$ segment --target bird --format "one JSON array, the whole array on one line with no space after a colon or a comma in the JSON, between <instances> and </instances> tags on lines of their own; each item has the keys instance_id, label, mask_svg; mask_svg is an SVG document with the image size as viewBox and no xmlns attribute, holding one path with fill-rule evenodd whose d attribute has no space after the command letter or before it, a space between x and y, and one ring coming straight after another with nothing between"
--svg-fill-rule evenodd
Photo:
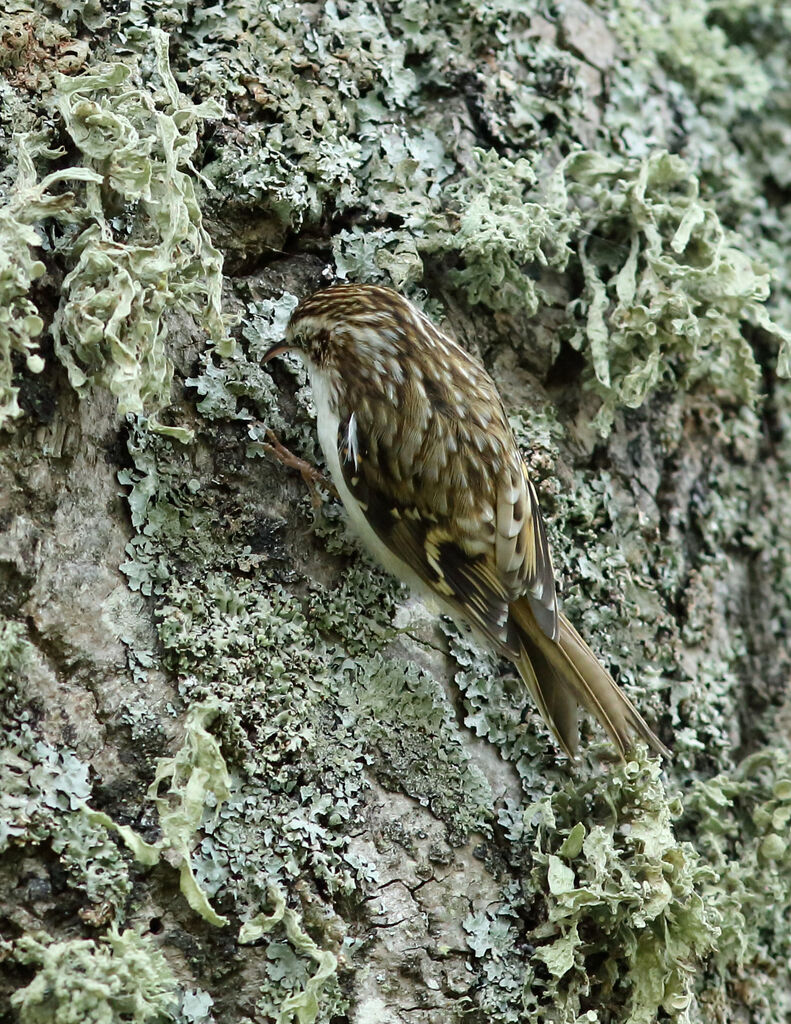
<instances>
[{"instance_id":1,"label":"bird","mask_svg":"<svg viewBox=\"0 0 791 1024\"><path fill-rule=\"evenodd\" d=\"M482 365L400 293L381 285L344 283L318 290L297 303L283 338L262 356L263 363L290 351L300 357L307 369L315 407L318 437L330 475L354 531L378 563L474 632L513 663L559 747L573 762L578 757L578 708L589 710L605 729L623 761L639 739L663 757L670 754L558 606L556 579L538 498L495 384Z\"/></svg>"}]
</instances>

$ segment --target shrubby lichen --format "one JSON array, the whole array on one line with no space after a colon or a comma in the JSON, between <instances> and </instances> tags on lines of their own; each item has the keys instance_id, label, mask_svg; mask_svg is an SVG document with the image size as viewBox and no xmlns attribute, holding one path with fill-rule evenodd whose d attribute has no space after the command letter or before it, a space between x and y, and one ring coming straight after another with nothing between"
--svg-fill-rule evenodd
<instances>
[{"instance_id":1,"label":"shrubby lichen","mask_svg":"<svg viewBox=\"0 0 791 1024\"><path fill-rule=\"evenodd\" d=\"M791 820L791 758L786 748L768 748L746 758L734 772L697 783L686 796L679 830L693 839L702 861L713 869L701 887L701 896L717 915L718 935L714 952L697 984L704 1020L707 1008L729 1005L736 997L735 988L745 983L739 997L753 1017L773 1024L787 1020L791 1007L791 935L787 913L788 881L791 876L791 844L788 837Z\"/></svg>"},{"instance_id":2,"label":"shrubby lichen","mask_svg":"<svg viewBox=\"0 0 791 1024\"><path fill-rule=\"evenodd\" d=\"M93 221L73 243L71 252L78 260L63 282L64 294L53 324L55 348L76 388L93 379L105 382L119 399L119 414L160 407L168 401L172 370L164 350L167 331L165 312L179 307L198 316L221 352L229 353L221 311L221 257L206 232L196 198L191 160L197 146L197 125L203 118L219 116L221 108L212 102L198 107L181 96L169 66L166 35L156 30L152 35L157 83L156 90L130 88L131 67L121 63L109 64L73 77L62 76L57 84L65 126L87 165L101 172L103 185L127 204L124 216L108 219L105 208L108 204L96 188L86 188L86 208Z\"/></svg>"},{"instance_id":3,"label":"shrubby lichen","mask_svg":"<svg viewBox=\"0 0 791 1024\"><path fill-rule=\"evenodd\" d=\"M10 421L22 413L17 399L19 387L14 381L14 353L21 355L29 372L40 373L44 366L37 339L44 327L44 322L29 295L34 282L46 273L45 264L33 253L42 245L43 239L36 227L36 222L51 218L67 222L80 218L74 194L70 192L58 193L57 187L65 182L99 182L101 178L88 168L77 168L53 172L39 181L35 171L32 153L42 148L22 134L16 138L17 175L7 204L0 208L0 427L7 427Z\"/></svg>"},{"instance_id":4,"label":"shrubby lichen","mask_svg":"<svg viewBox=\"0 0 791 1024\"><path fill-rule=\"evenodd\" d=\"M666 149L680 154L700 184L703 197L713 204L725 228L739 232L738 248L750 261L764 264L771 293L761 304L778 325L775 331L779 341L778 370L782 376L791 376L791 289L781 269L790 229L787 205L772 199L773 188L785 189L791 177L791 165L786 146L777 145L788 119L789 99L784 84L789 78L789 53L785 42L789 27L789 11L774 4L745 4L737 0L675 2L649 7L626 0L606 5L607 18L626 53L612 68L612 101L603 114L617 151L642 159L651 151ZM662 115L663 96L672 98L673 118Z\"/></svg>"},{"instance_id":5,"label":"shrubby lichen","mask_svg":"<svg viewBox=\"0 0 791 1024\"><path fill-rule=\"evenodd\" d=\"M522 996L525 1011L536 1021L577 1021L587 1006L619 1005L634 1024L651 1024L663 1011L670 1019L690 1019L698 964L712 952L720 929L717 909L705 901L700 888L715 877L691 845L677 842L671 822L681 811L681 802L669 799L656 761L632 762L591 786L579 780L558 788L551 796L505 818L517 850L523 842L530 851L530 891L544 893L547 916L526 933L536 948L524 977Z\"/></svg>"}]
</instances>

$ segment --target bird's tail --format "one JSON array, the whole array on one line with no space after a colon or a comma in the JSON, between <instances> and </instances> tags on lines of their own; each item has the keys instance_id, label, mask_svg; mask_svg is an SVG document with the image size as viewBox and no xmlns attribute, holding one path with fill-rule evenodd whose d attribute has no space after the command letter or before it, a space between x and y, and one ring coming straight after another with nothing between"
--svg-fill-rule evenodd
<instances>
[{"instance_id":1,"label":"bird's tail","mask_svg":"<svg viewBox=\"0 0 791 1024\"><path fill-rule=\"evenodd\" d=\"M511 617L518 630L522 651L515 663L539 710L562 748L570 758L575 759L578 743L577 715L579 706L586 708L597 718L610 736L620 755L624 760L635 738L642 739L657 753L670 758L670 753L646 723L632 703L617 685L570 622L560 613L558 638L555 642L540 629L526 598L511 604Z\"/></svg>"}]
</instances>

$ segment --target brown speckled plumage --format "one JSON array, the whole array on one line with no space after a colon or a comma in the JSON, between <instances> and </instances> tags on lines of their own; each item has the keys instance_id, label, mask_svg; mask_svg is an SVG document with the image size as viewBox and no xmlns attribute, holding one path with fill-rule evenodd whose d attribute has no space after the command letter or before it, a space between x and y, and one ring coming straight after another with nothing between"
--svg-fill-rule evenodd
<instances>
[{"instance_id":1,"label":"brown speckled plumage","mask_svg":"<svg viewBox=\"0 0 791 1024\"><path fill-rule=\"evenodd\" d=\"M482 367L411 304L392 290L374 286L343 285L320 291L300 302L290 321L285 344L271 351L292 350L302 355L309 369L317 407L320 439L336 486L364 541L390 570L436 595L450 613L474 627L515 663L562 748L572 757L577 745L577 704L585 705L601 720L623 757L634 734L664 753L662 745L557 608L554 574L537 499L493 381Z\"/></svg>"}]
</instances>

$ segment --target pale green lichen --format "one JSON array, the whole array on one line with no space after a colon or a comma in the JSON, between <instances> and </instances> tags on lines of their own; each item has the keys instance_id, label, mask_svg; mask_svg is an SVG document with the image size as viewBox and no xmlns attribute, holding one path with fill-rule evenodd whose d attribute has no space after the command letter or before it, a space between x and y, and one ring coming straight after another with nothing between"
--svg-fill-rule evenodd
<instances>
[{"instance_id":1,"label":"pale green lichen","mask_svg":"<svg viewBox=\"0 0 791 1024\"><path fill-rule=\"evenodd\" d=\"M299 1024L314 1024L319 1014L319 996L325 982L334 975L337 968L337 958L330 952L319 948L301 926L299 918L286 904L284 895L274 886L269 888L269 899L274 908L271 914L261 913L240 927L239 944L256 942L282 922L288 939L295 951L311 958L317 965L315 973L310 976L302 990L285 998L277 1009L277 1024L285 1024L295 1016Z\"/></svg>"},{"instance_id":2,"label":"pale green lichen","mask_svg":"<svg viewBox=\"0 0 791 1024\"><path fill-rule=\"evenodd\" d=\"M59 815L78 810L91 791L88 775L88 766L68 750L58 750L42 740L34 740L29 727L23 727L18 737L11 737L0 753L3 782L0 800L0 848L5 849L11 843L45 839L55 826Z\"/></svg>"},{"instance_id":3,"label":"pale green lichen","mask_svg":"<svg viewBox=\"0 0 791 1024\"><path fill-rule=\"evenodd\" d=\"M743 325L763 328L786 340L784 332L772 323L763 305L769 294L769 270L747 256L739 239L724 229L713 206L699 197L697 180L682 159L663 152L632 164L587 153L574 156L565 165L572 192L591 204L585 223L588 234L578 250L586 284L581 302L586 326L570 338L575 347L588 346L597 389L605 401L596 423L607 432L617 407L639 407L657 386L690 389L701 383L731 393L737 401L753 402L761 374Z\"/></svg>"},{"instance_id":4,"label":"pale green lichen","mask_svg":"<svg viewBox=\"0 0 791 1024\"><path fill-rule=\"evenodd\" d=\"M227 570L243 553L235 542L203 548L200 563L183 558L184 537L171 527L188 519L148 514L171 501L172 488L186 501L191 492L178 484L172 442L137 432L131 451L146 474L140 478L138 522L167 568L157 589L161 640L168 664L189 700L219 700L218 728L231 774L228 796L213 822L203 820L204 836L190 854L195 880L212 902L233 900L238 914L256 915L272 885L290 889L299 878L317 878L329 892L352 896L372 878L372 867L351 848L349 836L367 789L361 769L366 765L389 786L398 786L447 818L453 836L461 842L470 829L483 828L490 817L491 791L454 733L452 715L436 683L401 660L373 654L393 639L392 606L380 579L366 567L353 565L333 588L305 579L309 595L309 621L299 600L264 573L251 579ZM274 1015L298 992L310 991L303 957L280 956L273 946L271 953L281 967L270 976L262 1004ZM321 988L321 1019L343 1003L334 979ZM434 776L433 764L438 757L443 761L442 785ZM327 533L339 531L328 519L321 527ZM206 499L198 490L190 498L196 505Z\"/></svg>"},{"instance_id":5,"label":"pale green lichen","mask_svg":"<svg viewBox=\"0 0 791 1024\"><path fill-rule=\"evenodd\" d=\"M134 530L123 571L154 607L161 647L143 650L130 639L130 667L137 682L164 663L185 702L215 701L216 716L158 767L175 792L158 796L177 854L215 914L250 922L285 893L284 913L267 934L256 1013L265 1020L293 1010L322 1022L351 1012L331 963L342 943L328 928L302 923L295 900L306 888L360 926L375 867L349 841L366 799L367 776L416 799L444 821L455 842L480 829L506 875L501 906L475 911L466 922L479 1012L495 1023L536 1015L588 1019L594 989L608 1018L700 1020L743 1008L772 1021L773 964L787 955L784 768L734 763L741 705L754 677L776 678L783 665L757 667L738 601L752 591L732 574L749 557L766 577L765 627L777 650L789 623L790 542L777 524L786 498L770 475L786 465L787 399L779 388L772 399L774 451L763 473L755 366L774 384L763 345L776 350L788 312L788 287L765 267L781 267L789 241L787 211L763 189L765 171L782 187L791 166L782 139L787 61L776 5L674 3L650 13L641 53L609 70L597 156L568 153L584 90L577 60L549 41L555 26L510 3L409 2L373 11L367 3L264 6L237 0L193 14L181 3L135 0L116 22L130 53L120 64L114 35L92 38L98 63L59 88L80 160L108 179L105 192L79 183L70 210L93 230L74 248L86 225L49 217L60 261L80 260L60 334L71 369L129 390L138 408L164 402L169 381L156 265L180 309L205 299L216 315L218 264L202 233L204 220L244 271L303 244L352 280L384 280L414 293L422 279L483 306L488 356L525 352L533 337L525 315L546 299L542 271L566 268L584 290L574 308L561 299L552 333L580 344L608 426L625 412L628 431L616 430L602 469L545 395L513 415L520 442L529 446L566 592L566 608L652 722L675 734L674 778L693 782L674 838L669 821L680 809L649 768L603 771L586 723L585 758L574 781L554 760L541 725L519 723L525 696L513 672L448 626L458 670L460 727L440 683L403 653L390 620L398 593L349 545L333 503L313 515L313 538L326 554L319 583L304 562L311 505L303 498L291 522L267 510L279 470L260 462L267 425L312 459L317 453L304 374L286 361L297 387L296 413L282 414L259 355L281 330L293 303L280 274L254 276L267 300L235 283L247 319L234 355L199 350L188 370L197 440L187 448L156 435L142 416L129 425L129 465L121 471ZM128 853L111 849L118 834L144 866L161 859L162 846L78 803L92 794L84 766L68 752L19 742L21 709L14 703L8 843L56 843L71 885L124 902ZM493 830L491 788L467 753L467 729L512 762L526 802L508 802ZM24 322L50 251L32 240L19 247L8 294ZM190 989L171 1013L186 1020L211 1020L211 996ZM58 1L57 10L72 29L101 22L99 6ZM692 496L669 522L661 493L679 476L689 476ZM226 105L200 149L194 132L212 109L186 96L214 96ZM134 737L146 733L152 714L138 698L119 715ZM628 462L641 479L628 479L616 460L649 426L653 445ZM773 730L770 700L745 732L756 745ZM16 345L17 364L37 338L32 320ZM47 156L39 154L31 182L40 190L47 179ZM206 759L208 776L189 792L189 771ZM475 1011L466 995L443 1019ZM721 952L713 952L703 929L720 930ZM170 28L171 73L158 26ZM181 231L165 217L172 198ZM702 450L706 466L687 465Z\"/></svg>"},{"instance_id":6,"label":"pale green lichen","mask_svg":"<svg viewBox=\"0 0 791 1024\"><path fill-rule=\"evenodd\" d=\"M612 72L612 102L604 112L605 122L612 133L616 150L642 159L654 149L680 151L725 225L739 232L738 246L751 260L765 263L771 275L772 294L764 301L768 315L780 326L774 332L779 340L778 371L785 376L791 375L791 289L781 268L791 229L787 206L772 197L773 189L783 190L791 179L791 161L781 140L791 107L785 83L789 76L789 53L785 41L790 26L788 10L773 4L745 4L737 0L673 2L647 8L630 0L620 0L603 10L625 50L627 58L617 61ZM669 100L675 114L672 118L665 116Z\"/></svg>"},{"instance_id":7,"label":"pale green lichen","mask_svg":"<svg viewBox=\"0 0 791 1024\"><path fill-rule=\"evenodd\" d=\"M765 103L771 88L771 80L766 68L752 58L748 48L734 45L721 24L716 23L719 15L725 19L739 12L739 3L728 0L711 3L700 0L685 3L673 2L652 8L633 0L618 0L616 4L600 5L609 16L609 21L637 67L650 73L658 62L672 78L680 81L698 101L714 100L728 103L736 111L757 113ZM751 5L752 13L761 5Z\"/></svg>"},{"instance_id":8,"label":"pale green lichen","mask_svg":"<svg viewBox=\"0 0 791 1024\"><path fill-rule=\"evenodd\" d=\"M95 906L110 905L115 921L123 921L126 915L126 909L133 887L126 859L120 854L117 844L111 840L112 831L100 826L85 813L77 813L63 817L52 834L51 844L69 878L70 885L85 894L90 904Z\"/></svg>"},{"instance_id":9,"label":"pale green lichen","mask_svg":"<svg viewBox=\"0 0 791 1024\"><path fill-rule=\"evenodd\" d=\"M184 742L172 758L159 758L148 794L157 808L162 837L155 845L147 842L127 825L119 825L109 816L87 806L93 792L87 765L67 749L58 749L35 736L24 714L16 687L4 695L4 710L9 730L0 758L0 853L12 845L49 840L71 886L82 891L93 905L110 904L115 920L123 920L131 887L127 862L110 836L115 831L126 844L136 859L146 866L154 866L164 853L170 863L179 868L181 889L190 906L215 926L228 923L211 908L193 873L190 857L204 815L208 824L229 795L229 779L218 743L207 729L218 712L213 704L195 705L186 717ZM4 622L0 631L0 679L21 678L31 647L18 624Z\"/></svg>"},{"instance_id":10,"label":"pale green lichen","mask_svg":"<svg viewBox=\"0 0 791 1024\"><path fill-rule=\"evenodd\" d=\"M36 735L33 725L34 720L24 701L25 681L35 650L20 623L0 620L0 719L4 732L4 742L0 752L0 854L15 846L49 843L58 860L68 886L84 895L90 906L109 905L116 920L123 920L131 887L127 861L104 827L90 820L82 808L92 792L88 765L68 749L59 749Z\"/></svg>"},{"instance_id":11,"label":"pale green lichen","mask_svg":"<svg viewBox=\"0 0 791 1024\"><path fill-rule=\"evenodd\" d=\"M147 421L143 421L131 427L128 444L135 468L119 471L119 483L130 487L128 498L132 522L136 532L126 548L127 560L119 567L126 575L133 590L140 590L145 595L160 593L172 570L162 546L177 551L180 547L184 558L199 562L204 559L207 549L213 550L214 545L209 528L213 516L195 497L192 472L186 472L189 461L186 451L175 455L166 439L156 443L147 429ZM169 459L157 459L158 452L168 452Z\"/></svg>"},{"instance_id":12,"label":"pale green lichen","mask_svg":"<svg viewBox=\"0 0 791 1024\"><path fill-rule=\"evenodd\" d=\"M230 356L219 361L211 351L200 354L200 374L186 379L185 385L195 388L201 400L197 404L197 411L208 420L251 420L265 417L268 426L280 433L289 427L278 412L275 388L270 374L262 368L260 361L269 347L283 340L290 315L297 304L296 297L286 293L275 300L246 301L241 343Z\"/></svg>"},{"instance_id":13,"label":"pale green lichen","mask_svg":"<svg viewBox=\"0 0 791 1024\"><path fill-rule=\"evenodd\" d=\"M57 81L64 123L87 166L100 172L102 182L127 204L126 217L109 221L99 188L86 188L86 207L94 222L73 242L71 252L78 260L63 282L64 294L53 324L54 347L76 389L93 380L104 382L119 399L119 413L156 410L168 401L172 368L166 355L167 322L164 313L178 308L198 316L220 351L229 354L221 308L221 258L206 232L196 198L191 161L197 145L197 126L202 119L222 113L217 104L192 105L180 94L169 65L166 34L154 30L152 38L158 87L155 91L130 87L131 67L118 62Z\"/></svg>"},{"instance_id":14,"label":"pale green lichen","mask_svg":"<svg viewBox=\"0 0 791 1024\"><path fill-rule=\"evenodd\" d=\"M29 295L33 283L45 273L46 266L33 252L42 245L43 238L36 228L37 222L52 218L67 222L80 218L73 192L58 192L58 185L74 182L98 183L102 179L87 167L49 173L42 181L37 180L29 140L23 136L17 136L17 176L6 205L0 208L0 428L8 426L10 420L22 414L18 401L19 384L14 380L14 352L23 357L28 371L39 374L44 367L37 340L45 324Z\"/></svg>"},{"instance_id":15,"label":"pale green lichen","mask_svg":"<svg viewBox=\"0 0 791 1024\"><path fill-rule=\"evenodd\" d=\"M174 756L158 759L148 795L157 808L162 838L155 843L147 842L129 826L116 824L107 814L82 806L86 821L117 832L140 863L148 867L156 865L163 856L173 866L179 869L180 888L190 907L213 926L224 927L229 921L213 909L195 876L191 856L200 825L210 830L219 815L221 806L230 796L230 780L219 744L207 728L217 715L217 706L209 702L193 706L187 715L184 742ZM165 781L169 787L163 792L161 788Z\"/></svg>"},{"instance_id":16,"label":"pale green lichen","mask_svg":"<svg viewBox=\"0 0 791 1024\"><path fill-rule=\"evenodd\" d=\"M216 1024L216 1019L212 1011L214 1001L208 993L199 989L190 989L182 992L177 1018L179 1024Z\"/></svg>"},{"instance_id":17,"label":"pale green lichen","mask_svg":"<svg viewBox=\"0 0 791 1024\"><path fill-rule=\"evenodd\" d=\"M48 242L42 230L57 226L56 246L71 268L65 279L60 303L51 326L56 351L77 390L89 383L104 383L119 399L119 413L157 411L168 402L172 368L165 350L168 314L180 309L199 318L219 352L231 353L221 309L222 258L204 228L194 186L195 170L192 164L200 121L222 113L217 103L191 104L180 94L169 65L166 34L153 31L153 66L145 71L150 87L140 84L140 62L111 62L74 76L55 75L64 126L81 155L82 165L47 175L39 182L32 157L22 139L17 146L18 176L0 213L0 326L0 422L19 415L18 384L12 384L12 351L22 353L31 372L40 372L44 365L35 340L45 325L29 295L33 282L44 273L45 264L32 253ZM61 182L84 182L83 194L51 193ZM42 164L58 155L38 142L35 153ZM62 230L72 222L81 230Z\"/></svg>"},{"instance_id":18,"label":"pale green lichen","mask_svg":"<svg viewBox=\"0 0 791 1024\"><path fill-rule=\"evenodd\" d=\"M159 760L149 793L157 808L163 836L161 844L170 862L179 861L181 889L191 907L214 926L223 926L229 922L211 908L204 893L196 881L190 858L195 834L208 808L209 823L217 822L222 805L230 795L230 780L219 744L207 728L217 715L217 707L210 703L192 707L185 722L185 741L174 757ZM161 793L160 789L163 782L168 782L168 789Z\"/></svg>"},{"instance_id":19,"label":"pale green lichen","mask_svg":"<svg viewBox=\"0 0 791 1024\"><path fill-rule=\"evenodd\" d=\"M465 266L450 272L450 280L463 291L471 304L481 303L494 310L505 310L531 315L537 312L541 290L527 271L527 267L565 269L570 253L568 242L579 216L568 211L569 202L563 174L558 171L540 174L540 161L525 159L511 160L480 150L474 152L474 162L463 179L445 189L443 214L429 222L428 241L418 243L419 248L433 254L457 254Z\"/></svg>"},{"instance_id":20,"label":"pale green lichen","mask_svg":"<svg viewBox=\"0 0 791 1024\"><path fill-rule=\"evenodd\" d=\"M734 988L745 982L740 998L754 1018L773 1024L781 1024L791 1014L791 932L787 911L789 887L791 883L791 842L788 835L791 822L791 752L786 748L773 748L748 756L735 772L698 783L686 797L681 828L694 839L701 857L713 870L701 889L703 900L717 911L719 932L715 952L697 986L704 1009L727 1005L734 997Z\"/></svg>"},{"instance_id":21,"label":"pale green lichen","mask_svg":"<svg viewBox=\"0 0 791 1024\"><path fill-rule=\"evenodd\" d=\"M719 930L719 916L700 894L701 886L714 877L691 845L677 842L670 822L680 813L681 803L668 800L657 760L630 763L589 789L584 783L560 787L553 795L525 809L510 826L513 840L531 848L530 889L546 894L546 919L528 931L528 939L537 949L524 978L524 1009L535 1021L575 1022L587 1005L616 1004L633 1024L652 1024L663 1011L673 1019L682 1019L693 1001L697 965L711 952ZM591 801L585 816L589 824L572 823L579 807Z\"/></svg>"},{"instance_id":22,"label":"pale green lichen","mask_svg":"<svg viewBox=\"0 0 791 1024\"><path fill-rule=\"evenodd\" d=\"M16 683L20 673L28 663L32 650L32 646L28 640L24 626L18 622L0 617L0 701L12 703L15 699L17 694Z\"/></svg>"},{"instance_id":23,"label":"pale green lichen","mask_svg":"<svg viewBox=\"0 0 791 1024\"><path fill-rule=\"evenodd\" d=\"M678 843L670 823L681 811L681 802L668 800L656 760L628 763L610 775L587 781L578 778L558 785L552 794L526 806L506 805L499 815L520 880L505 887L503 909L471 914L464 923L469 945L489 983L482 993L482 1009L501 1022L533 1021L572 1024L585 1019L586 1006L608 1007L608 1019L650 1024L663 1013L671 1020L700 1020L694 1010L697 966L714 951L721 915L701 894L701 887L715 880L715 873L701 861L691 844ZM526 925L515 920L512 909L523 896L531 901ZM516 950L526 942L535 948L527 961Z\"/></svg>"},{"instance_id":24,"label":"pale green lichen","mask_svg":"<svg viewBox=\"0 0 791 1024\"><path fill-rule=\"evenodd\" d=\"M37 971L33 980L14 994L10 1000L17 1011L20 1024L107 1024L121 1020L136 1024L162 1024L173 1019L178 1002L176 981L164 956L151 940L130 929L120 932L113 925L99 941L78 939L56 942L45 936L25 935L12 945L11 954L20 963L33 966Z\"/></svg>"},{"instance_id":25,"label":"pale green lichen","mask_svg":"<svg viewBox=\"0 0 791 1024\"><path fill-rule=\"evenodd\" d=\"M529 22L516 11L471 8L464 26L450 26L444 5L402 6L384 16L358 1L342 6L327 4L313 16L296 8L271 7L254 13L241 4L233 8L242 45L222 68L230 83L250 88L253 102L277 120L273 126L251 123L243 147L232 142L205 172L241 208L253 208L291 228L314 222L327 210L365 210L364 221L356 211L354 225L335 232L330 242L340 278L383 280L402 288L422 278L425 259L445 255L465 265L453 271L472 300L513 308L521 302L534 309L538 292L524 264L563 266L572 216L557 181L550 172L538 186L536 169L550 136L543 121L577 102L574 86L553 96L545 81L571 68L564 55L535 39L516 40L509 32L523 32ZM484 119L505 148L530 139L529 159L469 148L456 129L455 112L423 105L423 89L450 88L467 77ZM495 46L506 72L497 80L479 76L476 53L483 41ZM294 72L305 66L319 70L310 80ZM208 12L202 29L207 36L217 15ZM420 120L402 112L422 108ZM203 79L198 65L191 71L197 82Z\"/></svg>"}]
</instances>

